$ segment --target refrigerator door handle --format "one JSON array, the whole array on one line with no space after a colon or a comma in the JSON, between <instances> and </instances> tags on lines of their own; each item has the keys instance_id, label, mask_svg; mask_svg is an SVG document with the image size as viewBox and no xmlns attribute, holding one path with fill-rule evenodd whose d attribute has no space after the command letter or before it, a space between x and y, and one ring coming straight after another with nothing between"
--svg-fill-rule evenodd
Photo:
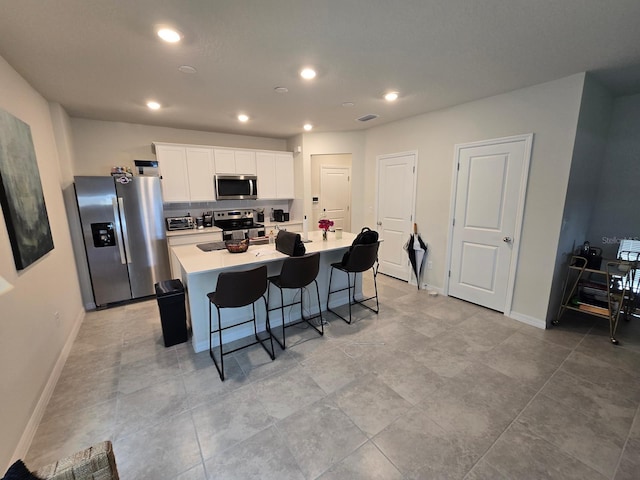
<instances>
[{"instance_id":1,"label":"refrigerator door handle","mask_svg":"<svg viewBox=\"0 0 640 480\"><path fill-rule=\"evenodd\" d=\"M116 242L118 246L121 260L121 264L126 264L126 258L123 243L120 237L120 232L122 231L120 223L120 219L118 207L118 202L115 196L112 200L112 203L114 215L114 220L116 227L114 231L116 238Z\"/></svg>"},{"instance_id":2,"label":"refrigerator door handle","mask_svg":"<svg viewBox=\"0 0 640 480\"><path fill-rule=\"evenodd\" d=\"M124 212L123 198L118 196L118 202L119 210L121 213L120 221L121 219L123 237L124 241L124 245L126 256L126 263L131 263L131 250L129 246L126 219Z\"/></svg>"}]
</instances>

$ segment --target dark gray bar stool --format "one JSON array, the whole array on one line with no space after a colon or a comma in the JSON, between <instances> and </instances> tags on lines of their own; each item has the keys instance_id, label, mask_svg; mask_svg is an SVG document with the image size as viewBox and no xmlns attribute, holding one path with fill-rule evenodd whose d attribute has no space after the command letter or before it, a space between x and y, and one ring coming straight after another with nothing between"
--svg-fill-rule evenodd
<instances>
[{"instance_id":1,"label":"dark gray bar stool","mask_svg":"<svg viewBox=\"0 0 640 480\"><path fill-rule=\"evenodd\" d=\"M209 326L210 330L209 343L210 355L223 382L224 380L224 356L244 348L260 343L273 361L275 356L267 305L267 301L264 294L267 289L267 267L264 265L251 270L234 272L224 272L219 274L215 291L206 294L210 302L209 309ZM222 342L222 331L242 325L253 321L254 328L255 342L224 352ZM253 318L223 327L221 327L221 309L245 307L252 304ZM258 334L255 306L255 302L261 297L264 301L266 313L266 328L269 338L261 339ZM220 364L219 366L213 351L212 336L218 332L220 353ZM218 327L215 331L212 327L212 309L211 305L215 305L217 311ZM270 343L270 351L265 344L267 339Z\"/></svg>"},{"instance_id":2,"label":"dark gray bar stool","mask_svg":"<svg viewBox=\"0 0 640 480\"><path fill-rule=\"evenodd\" d=\"M379 246L379 242L368 244L360 244L352 246L348 260L346 264L342 266L342 262L338 262L331 264L331 268L327 300L327 310L335 314L349 324L352 322L352 305L359 304L377 314L379 310L378 296L376 279L378 258L377 255ZM356 283L359 272L360 274L372 268L375 293L373 296L359 300L355 300ZM347 319L329 307L330 295L344 290L348 290L349 306L349 318ZM332 279L334 270L338 270L347 274L348 286L337 290L331 290ZM365 304L365 301L376 299L376 307L375 309ZM353 275L353 286L351 283L352 273Z\"/></svg>"},{"instance_id":3,"label":"dark gray bar stool","mask_svg":"<svg viewBox=\"0 0 640 480\"><path fill-rule=\"evenodd\" d=\"M304 317L303 299L303 294L306 289L311 283L315 284L319 310L321 310L321 306L319 294L319 290L316 278L319 271L319 264L320 256L318 252L296 257L290 257L284 260L280 275L269 277L269 286L273 285L279 289L281 302L279 307L269 308L269 311L280 309L282 314L282 343L276 336L272 334L273 337L283 350L286 346L286 340L285 329L292 326L305 322L315 330L322 336L324 333L323 323L320 314L307 318ZM285 325L284 308L298 304L300 304L301 320ZM284 300L283 289L300 289L300 301L284 305ZM319 328L311 322L316 318L320 318ZM268 304L270 296L268 291Z\"/></svg>"}]
</instances>

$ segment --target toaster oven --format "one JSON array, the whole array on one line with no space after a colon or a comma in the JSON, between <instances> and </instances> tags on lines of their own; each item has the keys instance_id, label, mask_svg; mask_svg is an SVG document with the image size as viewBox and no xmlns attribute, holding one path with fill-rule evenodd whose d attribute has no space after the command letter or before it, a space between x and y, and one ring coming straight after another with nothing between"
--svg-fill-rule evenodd
<instances>
[{"instance_id":1,"label":"toaster oven","mask_svg":"<svg viewBox=\"0 0 640 480\"><path fill-rule=\"evenodd\" d=\"M167 230L171 231L175 230L179 230L194 229L194 222L193 217L187 216L185 217L169 217L165 218L166 222Z\"/></svg>"}]
</instances>

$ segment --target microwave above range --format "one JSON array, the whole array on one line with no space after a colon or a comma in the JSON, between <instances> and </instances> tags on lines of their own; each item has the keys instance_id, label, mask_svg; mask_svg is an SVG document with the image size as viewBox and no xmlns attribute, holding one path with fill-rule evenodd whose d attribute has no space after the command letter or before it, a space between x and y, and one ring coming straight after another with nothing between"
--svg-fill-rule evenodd
<instances>
[{"instance_id":1,"label":"microwave above range","mask_svg":"<svg viewBox=\"0 0 640 480\"><path fill-rule=\"evenodd\" d=\"M216 196L216 200L234 200L257 199L257 176L253 175L215 175L214 180Z\"/></svg>"}]
</instances>

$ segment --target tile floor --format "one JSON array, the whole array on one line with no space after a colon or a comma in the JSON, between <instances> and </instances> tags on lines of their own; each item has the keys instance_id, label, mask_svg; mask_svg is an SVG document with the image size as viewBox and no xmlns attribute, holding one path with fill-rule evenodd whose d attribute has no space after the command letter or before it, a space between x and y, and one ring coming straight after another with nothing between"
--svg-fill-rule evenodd
<instances>
[{"instance_id":1,"label":"tile floor","mask_svg":"<svg viewBox=\"0 0 640 480\"><path fill-rule=\"evenodd\" d=\"M226 358L228 380L221 382L207 352L194 354L189 344L163 348L157 305L154 300L88 313L25 461L34 468L108 438L113 441L121 479L414 479L637 479L640 466L640 319L620 325L620 347L610 345L603 321L581 316L565 319L560 327L544 331L517 322L491 311L452 298L432 297L401 282L380 275L381 313L377 316L360 309L352 326L327 313L328 325L323 339L310 329L289 328L288 347L272 362L258 345Z\"/></svg>"}]
</instances>

